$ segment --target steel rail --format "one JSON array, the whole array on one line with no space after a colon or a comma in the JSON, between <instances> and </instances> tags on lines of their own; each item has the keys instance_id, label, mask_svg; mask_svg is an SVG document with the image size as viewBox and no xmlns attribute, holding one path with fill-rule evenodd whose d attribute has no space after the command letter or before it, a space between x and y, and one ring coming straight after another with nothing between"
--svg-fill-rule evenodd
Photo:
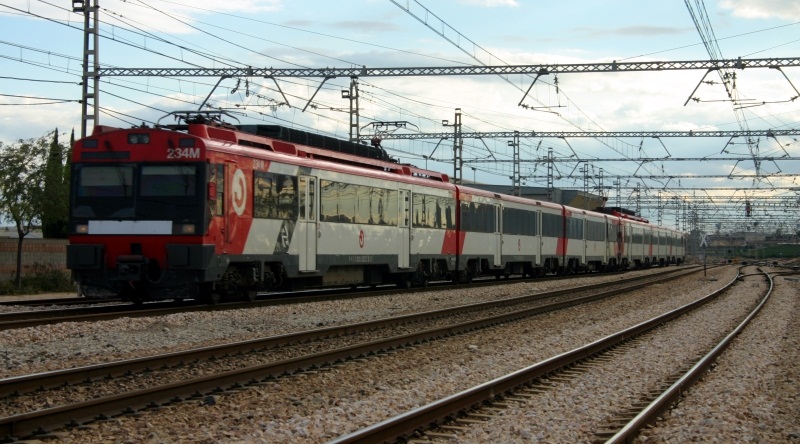
<instances>
[{"instance_id":1,"label":"steel rail","mask_svg":"<svg viewBox=\"0 0 800 444\"><path fill-rule=\"evenodd\" d=\"M279 361L205 376L190 380L94 399L73 404L29 412L0 419L0 436L24 437L44 433L49 429L66 426L78 426L80 421L90 421L116 414L132 413L137 410L204 396L203 392L225 392L227 387L235 389L242 387L242 383L255 384L272 380L277 376L294 374L309 369L317 369L360 357L371 356L433 340L468 332L571 306L589 302L660 282L638 283L625 288L612 290L557 303L423 331L407 334ZM195 394L185 399L190 392ZM605 285L615 285L616 281Z\"/></svg>"},{"instance_id":2,"label":"steel rail","mask_svg":"<svg viewBox=\"0 0 800 444\"><path fill-rule=\"evenodd\" d=\"M61 305L85 305L103 303L120 303L121 299L102 299L104 300L91 299L83 297L65 297L61 298L31 299L4 300L0 300L0 305L8 306L12 305L23 306L38 306Z\"/></svg>"},{"instance_id":3,"label":"steel rail","mask_svg":"<svg viewBox=\"0 0 800 444\"><path fill-rule=\"evenodd\" d=\"M602 352L611 347L652 329L663 323L690 311L714 299L734 285L739 278L738 274L734 279L720 289L693 302L646 321L583 346L550 358L533 365L402 414L331 441L327 444L337 444L394 442L408 438L424 426L437 423L484 403L502 399L504 393L510 392L545 375Z\"/></svg>"},{"instance_id":4,"label":"steel rail","mask_svg":"<svg viewBox=\"0 0 800 444\"><path fill-rule=\"evenodd\" d=\"M759 269L766 278L769 284L768 290L760 302L740 324L701 359L686 373L646 407L617 433L607 440L605 444L615 444L629 442L647 425L655 422L660 414L667 410L670 406L679 401L682 394L703 376L716 360L730 345L735 337L743 331L754 317L758 314L770 298L774 285L773 280L769 273Z\"/></svg>"},{"instance_id":5,"label":"steel rail","mask_svg":"<svg viewBox=\"0 0 800 444\"><path fill-rule=\"evenodd\" d=\"M217 356L231 355L292 344L354 334L360 332L432 319L448 317L468 312L521 304L572 293L590 291L612 285L627 284L639 281L649 280L635 285L652 285L672 278L674 274L687 271L684 275L699 273L700 269L673 269L665 273L656 275L639 276L611 283L600 283L520 296L492 301L480 302L442 309L352 324L341 325L238 342L199 348L158 355L116 361L112 362L0 379L0 397L30 392L44 388L88 382L97 379L105 378L167 366L175 366Z\"/></svg>"},{"instance_id":6,"label":"steel rail","mask_svg":"<svg viewBox=\"0 0 800 444\"><path fill-rule=\"evenodd\" d=\"M338 288L328 289L312 295L298 296L297 292L277 293L269 293L259 296L257 301L239 302L235 301L212 305L202 303L179 301L162 301L147 303L141 306L127 303L89 307L0 313L0 331L66 322L90 322L128 317L138 317L163 315L186 312L223 310L298 303L313 302L324 300L336 300L377 295L404 294L429 290L435 287L445 287L453 289L516 283L524 280L520 279L504 280L500 282L494 279L485 279L466 284L435 283L427 287L415 287L410 289L396 288L370 289L366 291ZM571 278L575 276L550 276L544 279L558 279ZM96 299L98 304L105 303L106 299Z\"/></svg>"}]
</instances>

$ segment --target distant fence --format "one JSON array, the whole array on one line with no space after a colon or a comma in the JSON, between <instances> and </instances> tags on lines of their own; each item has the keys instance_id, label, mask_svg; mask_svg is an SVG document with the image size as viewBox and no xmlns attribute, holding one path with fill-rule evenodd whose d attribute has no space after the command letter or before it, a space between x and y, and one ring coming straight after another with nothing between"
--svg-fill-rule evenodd
<instances>
[{"instance_id":1,"label":"distant fence","mask_svg":"<svg viewBox=\"0 0 800 444\"><path fill-rule=\"evenodd\" d=\"M69 242L65 239L40 239L32 238L23 240L22 263L22 275L25 276L31 273L34 265L42 265L66 272L66 247ZM16 259L18 239L10 238L0 238L0 281L12 280L16 272Z\"/></svg>"}]
</instances>

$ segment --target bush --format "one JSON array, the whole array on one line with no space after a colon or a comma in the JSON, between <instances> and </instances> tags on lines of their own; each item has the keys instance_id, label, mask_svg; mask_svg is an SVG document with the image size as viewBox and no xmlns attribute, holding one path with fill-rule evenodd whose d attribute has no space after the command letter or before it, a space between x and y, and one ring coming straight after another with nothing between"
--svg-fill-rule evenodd
<instances>
[{"instance_id":1,"label":"bush","mask_svg":"<svg viewBox=\"0 0 800 444\"><path fill-rule=\"evenodd\" d=\"M72 280L70 273L55 268L50 265L35 263L33 265L24 267L25 271L22 277L21 288L17 288L15 284L15 276L6 281L0 281L0 295L29 294L33 294L53 292L71 292L76 291L76 285Z\"/></svg>"}]
</instances>

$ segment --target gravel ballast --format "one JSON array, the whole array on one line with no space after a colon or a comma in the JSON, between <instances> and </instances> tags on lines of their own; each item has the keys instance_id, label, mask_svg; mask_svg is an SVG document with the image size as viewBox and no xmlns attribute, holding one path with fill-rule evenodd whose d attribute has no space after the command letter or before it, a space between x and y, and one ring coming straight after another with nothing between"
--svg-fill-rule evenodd
<instances>
[{"instance_id":1,"label":"gravel ballast","mask_svg":"<svg viewBox=\"0 0 800 444\"><path fill-rule=\"evenodd\" d=\"M637 292L637 297L621 302L606 301L541 316L530 320L420 346L366 362L349 363L329 371L296 376L234 394L215 397L213 404L194 402L164 407L158 412L116 418L84 430L70 431L60 438L67 442L321 442L533 363L682 304L714 289L735 276L735 268L708 271L718 282L695 276L683 279L680 284L662 284ZM4 349L3 356L16 362L15 375L51 365L66 366L109 360L108 350L121 357L220 342L310 328L322 324L351 322L511 295L547 284L547 282L499 288L500 295L483 289L434 293L354 301L351 311L347 301L336 301L336 310L326 303L250 309L223 313L190 313L150 319L128 319L77 325L50 326L2 333L0 344L13 344L11 353ZM47 350L58 363L36 358L36 351L26 351L26 339L38 350ZM535 440L537 435L521 433L509 436L510 442ZM797 419L796 402L784 410ZM611 317L609 306L626 314ZM559 427L570 427L568 420Z\"/></svg>"}]
</instances>

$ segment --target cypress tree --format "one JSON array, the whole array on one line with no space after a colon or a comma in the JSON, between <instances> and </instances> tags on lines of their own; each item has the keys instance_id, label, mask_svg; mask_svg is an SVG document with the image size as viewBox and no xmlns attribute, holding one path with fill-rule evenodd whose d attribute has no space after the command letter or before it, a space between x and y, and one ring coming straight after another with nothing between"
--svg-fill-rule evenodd
<instances>
[{"instance_id":1,"label":"cypress tree","mask_svg":"<svg viewBox=\"0 0 800 444\"><path fill-rule=\"evenodd\" d=\"M49 147L47 161L45 165L44 197L41 210L41 217L43 237L48 238L65 238L67 234L68 202L67 190L64 185L64 150L58 139L58 132L57 127Z\"/></svg>"}]
</instances>

